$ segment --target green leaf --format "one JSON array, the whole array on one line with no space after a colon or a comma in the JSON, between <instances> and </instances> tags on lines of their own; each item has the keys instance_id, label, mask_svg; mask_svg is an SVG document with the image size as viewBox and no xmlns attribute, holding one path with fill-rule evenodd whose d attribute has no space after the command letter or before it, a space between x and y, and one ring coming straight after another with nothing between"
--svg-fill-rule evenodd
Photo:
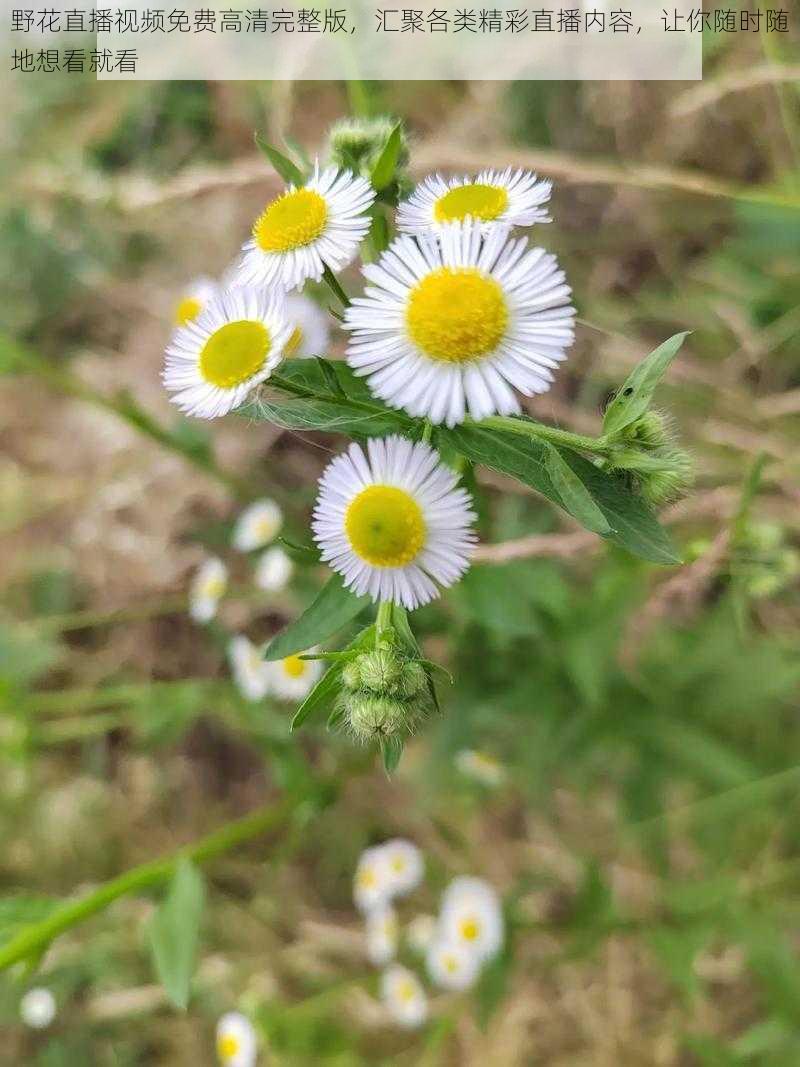
<instances>
[{"instance_id":1,"label":"green leaf","mask_svg":"<svg viewBox=\"0 0 800 1067\"><path fill-rule=\"evenodd\" d=\"M257 146L268 160L277 173L289 184L301 186L305 183L305 178L302 172L292 161L263 139L260 135L255 133L255 142Z\"/></svg>"},{"instance_id":2,"label":"green leaf","mask_svg":"<svg viewBox=\"0 0 800 1067\"><path fill-rule=\"evenodd\" d=\"M604 537L645 560L662 564L673 564L681 562L666 532L659 524L651 508L641 497L629 489L622 478L601 470L577 453L565 448L558 448L561 457L581 482L608 522L610 529ZM563 508L562 498L554 485L546 464L547 452L542 442L512 433L470 425L464 425L451 429L439 429L439 435L472 461L513 477L534 489Z\"/></svg>"},{"instance_id":3,"label":"green leaf","mask_svg":"<svg viewBox=\"0 0 800 1067\"><path fill-rule=\"evenodd\" d=\"M398 121L393 128L379 157L374 166L371 176L371 183L376 190L380 191L390 184L394 176L402 145L402 122Z\"/></svg>"},{"instance_id":4,"label":"green leaf","mask_svg":"<svg viewBox=\"0 0 800 1067\"><path fill-rule=\"evenodd\" d=\"M641 416L647 410L656 387L679 350L689 331L674 335L654 350L638 364L607 407L603 423L604 435L609 436L617 434Z\"/></svg>"},{"instance_id":5,"label":"green leaf","mask_svg":"<svg viewBox=\"0 0 800 1067\"><path fill-rule=\"evenodd\" d=\"M403 739L396 736L382 737L380 744L383 763L387 775L392 775L398 766L404 750L404 743Z\"/></svg>"},{"instance_id":6,"label":"green leaf","mask_svg":"<svg viewBox=\"0 0 800 1067\"><path fill-rule=\"evenodd\" d=\"M559 452L552 444L545 443L545 465L547 473L565 509L585 527L591 531L600 534L607 534L610 530L608 520L593 499L585 485L563 458Z\"/></svg>"},{"instance_id":7,"label":"green leaf","mask_svg":"<svg viewBox=\"0 0 800 1067\"><path fill-rule=\"evenodd\" d=\"M370 602L367 596L357 596L344 586L340 575L334 574L305 612L272 640L267 647L264 659L269 660L278 660L299 652L303 652L333 635L355 617Z\"/></svg>"},{"instance_id":8,"label":"green leaf","mask_svg":"<svg viewBox=\"0 0 800 1067\"><path fill-rule=\"evenodd\" d=\"M307 544L301 544L291 541L282 536L278 538L279 544L284 548L288 556L296 562L308 565L320 563L320 551L316 546Z\"/></svg>"},{"instance_id":9,"label":"green leaf","mask_svg":"<svg viewBox=\"0 0 800 1067\"><path fill-rule=\"evenodd\" d=\"M150 923L148 934L155 970L171 1002L182 1011L188 1006L191 979L195 963L204 898L204 884L201 876L188 859L180 859L165 897Z\"/></svg>"},{"instance_id":10,"label":"green leaf","mask_svg":"<svg viewBox=\"0 0 800 1067\"><path fill-rule=\"evenodd\" d=\"M300 728L312 713L324 707L336 697L341 685L341 678L344 666L344 662L335 662L316 684L297 710L291 722L290 733Z\"/></svg>"},{"instance_id":11,"label":"green leaf","mask_svg":"<svg viewBox=\"0 0 800 1067\"><path fill-rule=\"evenodd\" d=\"M266 420L288 429L311 430L342 433L363 436L385 435L391 433L404 432L412 420L401 413L392 411L379 405L334 398L304 398L292 396L270 397L257 397L237 410L250 419Z\"/></svg>"}]
</instances>

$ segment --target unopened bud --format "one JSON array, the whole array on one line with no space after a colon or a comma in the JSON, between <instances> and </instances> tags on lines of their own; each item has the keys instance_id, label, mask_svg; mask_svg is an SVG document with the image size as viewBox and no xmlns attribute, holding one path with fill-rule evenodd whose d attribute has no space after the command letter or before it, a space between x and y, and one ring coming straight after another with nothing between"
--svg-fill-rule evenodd
<instances>
[{"instance_id":1,"label":"unopened bud","mask_svg":"<svg viewBox=\"0 0 800 1067\"><path fill-rule=\"evenodd\" d=\"M385 694L396 695L402 670L402 663L394 651L387 649L378 649L372 652L363 654L354 661L359 671L361 687L375 694Z\"/></svg>"},{"instance_id":2,"label":"unopened bud","mask_svg":"<svg viewBox=\"0 0 800 1067\"><path fill-rule=\"evenodd\" d=\"M342 681L345 687L352 691L358 690L361 686L361 674L356 660L350 660L345 665L342 672Z\"/></svg>"},{"instance_id":3,"label":"unopened bud","mask_svg":"<svg viewBox=\"0 0 800 1067\"><path fill-rule=\"evenodd\" d=\"M678 448L664 448L657 453L661 463L660 469L640 472L640 484L643 495L654 505L660 505L679 498L691 485L694 478L694 464L690 454Z\"/></svg>"},{"instance_id":4,"label":"unopened bud","mask_svg":"<svg viewBox=\"0 0 800 1067\"><path fill-rule=\"evenodd\" d=\"M628 441L637 443L647 450L657 449L673 442L675 436L672 421L669 416L654 410L648 410L623 432Z\"/></svg>"},{"instance_id":5,"label":"unopened bud","mask_svg":"<svg viewBox=\"0 0 800 1067\"><path fill-rule=\"evenodd\" d=\"M331 161L335 166L369 177L386 144L395 124L389 117L377 117L372 119L346 119L336 123L331 129L329 135L328 153ZM397 169L401 170L408 161L408 147L403 134L397 162Z\"/></svg>"},{"instance_id":6,"label":"unopened bud","mask_svg":"<svg viewBox=\"0 0 800 1067\"><path fill-rule=\"evenodd\" d=\"M352 732L357 739L365 742L393 735L407 728L408 708L402 701L387 697L374 696L358 693L346 696L347 721Z\"/></svg>"}]
</instances>

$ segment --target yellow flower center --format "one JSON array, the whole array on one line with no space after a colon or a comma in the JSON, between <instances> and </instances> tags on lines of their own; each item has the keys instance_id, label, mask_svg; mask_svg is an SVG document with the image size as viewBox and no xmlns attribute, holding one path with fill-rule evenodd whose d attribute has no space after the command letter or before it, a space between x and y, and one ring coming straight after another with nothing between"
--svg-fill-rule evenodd
<instances>
[{"instance_id":1,"label":"yellow flower center","mask_svg":"<svg viewBox=\"0 0 800 1067\"><path fill-rule=\"evenodd\" d=\"M408 980L403 980L398 984L397 995L399 1000L404 1003L408 1003L415 999L416 991L414 984Z\"/></svg>"},{"instance_id":2,"label":"yellow flower center","mask_svg":"<svg viewBox=\"0 0 800 1067\"><path fill-rule=\"evenodd\" d=\"M285 673L291 678L299 678L303 676L307 669L308 665L307 661L302 660L299 655L293 654L283 659L282 663Z\"/></svg>"},{"instance_id":3,"label":"yellow flower center","mask_svg":"<svg viewBox=\"0 0 800 1067\"><path fill-rule=\"evenodd\" d=\"M318 193L308 188L301 188L283 194L268 205L253 227L253 236L258 246L265 252L274 253L285 252L308 245L323 233L327 221L328 211L326 200Z\"/></svg>"},{"instance_id":4,"label":"yellow flower center","mask_svg":"<svg viewBox=\"0 0 800 1067\"><path fill-rule=\"evenodd\" d=\"M213 576L206 579L202 584L199 595L202 597L210 599L220 599L224 594L226 587L225 580L217 576Z\"/></svg>"},{"instance_id":5,"label":"yellow flower center","mask_svg":"<svg viewBox=\"0 0 800 1067\"><path fill-rule=\"evenodd\" d=\"M220 1060L224 1063L234 1058L238 1053L240 1049L240 1044L237 1038L230 1034L223 1034L218 1037L217 1044L217 1050Z\"/></svg>"},{"instance_id":6,"label":"yellow flower center","mask_svg":"<svg viewBox=\"0 0 800 1067\"><path fill-rule=\"evenodd\" d=\"M284 348L284 357L289 358L294 355L303 343L304 335L301 327L297 324L291 334Z\"/></svg>"},{"instance_id":7,"label":"yellow flower center","mask_svg":"<svg viewBox=\"0 0 800 1067\"><path fill-rule=\"evenodd\" d=\"M392 861L392 868L394 872L398 874L403 872L405 868L406 864L404 857L400 856L395 856Z\"/></svg>"},{"instance_id":8,"label":"yellow flower center","mask_svg":"<svg viewBox=\"0 0 800 1067\"><path fill-rule=\"evenodd\" d=\"M408 331L415 344L431 358L447 362L461 363L477 359L492 352L503 338L509 319L509 310L501 286L492 278L473 268L444 268L433 271L417 284L410 294L406 314Z\"/></svg>"},{"instance_id":9,"label":"yellow flower center","mask_svg":"<svg viewBox=\"0 0 800 1067\"><path fill-rule=\"evenodd\" d=\"M362 888L366 889L374 887L376 883L376 879L374 871L370 868L365 868L358 873L358 883Z\"/></svg>"},{"instance_id":10,"label":"yellow flower center","mask_svg":"<svg viewBox=\"0 0 800 1067\"><path fill-rule=\"evenodd\" d=\"M477 940L480 935L481 930L479 922L473 917L469 917L462 920L460 924L460 932L464 940L471 942Z\"/></svg>"},{"instance_id":11,"label":"yellow flower center","mask_svg":"<svg viewBox=\"0 0 800 1067\"><path fill-rule=\"evenodd\" d=\"M435 219L439 222L461 221L468 216L483 221L492 221L498 218L505 210L508 204L508 195L505 189L481 183L471 183L454 188L437 200L434 209Z\"/></svg>"},{"instance_id":12,"label":"yellow flower center","mask_svg":"<svg viewBox=\"0 0 800 1067\"><path fill-rule=\"evenodd\" d=\"M270 350L271 344L270 332L260 321L240 320L223 325L209 337L200 354L199 368L202 376L209 383L220 388L229 389L245 382L261 369Z\"/></svg>"},{"instance_id":13,"label":"yellow flower center","mask_svg":"<svg viewBox=\"0 0 800 1067\"><path fill-rule=\"evenodd\" d=\"M178 325L182 326L195 319L199 314L202 309L202 305L201 301L194 297L186 297L179 302L175 311L175 321Z\"/></svg>"},{"instance_id":14,"label":"yellow flower center","mask_svg":"<svg viewBox=\"0 0 800 1067\"><path fill-rule=\"evenodd\" d=\"M459 968L459 962L455 956L449 955L444 958L443 962L445 970L449 973L455 973Z\"/></svg>"},{"instance_id":15,"label":"yellow flower center","mask_svg":"<svg viewBox=\"0 0 800 1067\"><path fill-rule=\"evenodd\" d=\"M345 516L345 530L351 547L361 559L375 567L401 567L414 560L425 542L426 528L421 509L412 496L399 488L383 485L370 485L359 493L348 506Z\"/></svg>"}]
</instances>

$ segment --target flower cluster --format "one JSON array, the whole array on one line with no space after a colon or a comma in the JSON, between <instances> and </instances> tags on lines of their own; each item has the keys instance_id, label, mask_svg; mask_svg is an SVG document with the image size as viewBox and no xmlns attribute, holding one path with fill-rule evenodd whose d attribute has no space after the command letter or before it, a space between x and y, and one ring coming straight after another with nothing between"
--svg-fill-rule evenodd
<instances>
[{"instance_id":1,"label":"flower cluster","mask_svg":"<svg viewBox=\"0 0 800 1067\"><path fill-rule=\"evenodd\" d=\"M460 478L480 461L542 492L589 529L659 563L677 560L646 503L661 503L685 489L691 477L690 459L677 445L665 419L648 410L653 390L684 338L678 334L651 354L609 404L602 437L588 438L522 418L521 398L547 392L574 339L575 311L564 272L554 255L530 240L522 231L549 222L551 183L524 169L485 169L473 176L429 175L413 188L404 169L409 153L400 125L377 119L336 123L329 136L326 162L303 170L272 147L258 142L288 184L265 204L235 262L218 284L200 278L180 302L162 380L184 413L206 418L221 416L250 401L248 413L290 428L338 430L357 439L322 473L311 525L314 543L307 551L335 571L320 605L302 619L306 647L331 637L330 618L354 618L361 597L378 605L376 625L335 657L324 680L325 699L313 697L314 709L333 702L332 716L360 740L378 739L388 768L396 762L397 746L436 700L430 672L405 621L405 613L427 604L465 575L474 543L475 505ZM267 693L271 669L258 670L252 647L241 638L230 652L241 688L257 696ZM209 560L192 599L200 621L212 617L226 580L223 564ZM364 245L364 292L350 300L335 274L352 263ZM259 572L266 589L285 581L283 557L265 555ZM310 296L325 283L343 310L323 309ZM380 686L369 684L377 663L368 653L383 653ZM291 669L308 678L296 651L304 646L286 639L295 650ZM300 682L283 688L283 695L300 699L306 688ZM322 358L338 341L345 361ZM636 497L633 518L619 496ZM305 369L290 356L316 355ZM254 545L244 532L238 547Z\"/></svg>"},{"instance_id":2,"label":"flower cluster","mask_svg":"<svg viewBox=\"0 0 800 1067\"><path fill-rule=\"evenodd\" d=\"M497 895L490 885L481 879L470 877L456 877L444 891L438 918L422 912L413 917L402 932L395 902L415 890L422 882L424 867L422 855L412 843L402 839L394 839L366 850L360 857L354 879L354 901L365 917L366 953L371 964L383 968L381 994L389 1016L399 1025L410 1028L418 1027L426 1021L429 1011L428 997L421 981L412 969L397 960L403 944L415 955L424 957L428 975L435 986L448 991L464 991L474 985L484 964L496 956L502 948L504 933L502 912Z\"/></svg>"}]
</instances>

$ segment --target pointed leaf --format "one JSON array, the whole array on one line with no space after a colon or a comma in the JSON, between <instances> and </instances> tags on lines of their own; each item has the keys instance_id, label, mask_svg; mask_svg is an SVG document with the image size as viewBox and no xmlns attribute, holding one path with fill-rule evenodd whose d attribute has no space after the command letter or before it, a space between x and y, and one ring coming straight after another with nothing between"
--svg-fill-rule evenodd
<instances>
[{"instance_id":1,"label":"pointed leaf","mask_svg":"<svg viewBox=\"0 0 800 1067\"><path fill-rule=\"evenodd\" d=\"M315 545L305 544L301 544L291 541L282 536L278 538L279 544L284 548L288 556L296 562L303 564L318 564L320 561L320 551Z\"/></svg>"},{"instance_id":2,"label":"pointed leaf","mask_svg":"<svg viewBox=\"0 0 800 1067\"><path fill-rule=\"evenodd\" d=\"M600 534L607 534L610 530L608 520L593 499L585 485L566 462L556 448L550 444L546 444L545 468L565 509L585 527L591 531Z\"/></svg>"},{"instance_id":3,"label":"pointed leaf","mask_svg":"<svg viewBox=\"0 0 800 1067\"><path fill-rule=\"evenodd\" d=\"M381 738L381 751L385 772L390 776L397 768L403 753L404 746L404 742L401 738L394 736Z\"/></svg>"},{"instance_id":4,"label":"pointed leaf","mask_svg":"<svg viewBox=\"0 0 800 1067\"><path fill-rule=\"evenodd\" d=\"M672 336L648 355L633 371L607 407L603 423L604 435L610 436L618 433L637 419L647 410L656 387L679 350L690 330Z\"/></svg>"},{"instance_id":5,"label":"pointed leaf","mask_svg":"<svg viewBox=\"0 0 800 1067\"><path fill-rule=\"evenodd\" d=\"M299 652L303 652L329 638L354 618L370 602L367 596L357 596L344 586L340 575L334 574L302 615L274 638L267 647L264 658L268 660L278 660Z\"/></svg>"},{"instance_id":6,"label":"pointed leaf","mask_svg":"<svg viewBox=\"0 0 800 1067\"><path fill-rule=\"evenodd\" d=\"M335 662L316 684L297 710L291 722L290 733L300 728L312 713L323 708L336 697L341 687L341 678L344 666L344 662Z\"/></svg>"},{"instance_id":7,"label":"pointed leaf","mask_svg":"<svg viewBox=\"0 0 800 1067\"><path fill-rule=\"evenodd\" d=\"M289 159L256 133L255 138L255 143L268 160L277 173L282 177L287 184L302 186L305 181L305 177L299 168Z\"/></svg>"},{"instance_id":8,"label":"pointed leaf","mask_svg":"<svg viewBox=\"0 0 800 1067\"><path fill-rule=\"evenodd\" d=\"M195 966L204 896L203 878L188 859L180 859L165 897L153 918L147 931L155 970L171 1002L181 1010L186 1010L189 998L191 977Z\"/></svg>"},{"instance_id":9,"label":"pointed leaf","mask_svg":"<svg viewBox=\"0 0 800 1067\"><path fill-rule=\"evenodd\" d=\"M374 166L371 177L371 183L376 190L380 191L390 184L394 176L402 145L402 122L398 121L393 128L379 157Z\"/></svg>"}]
</instances>

